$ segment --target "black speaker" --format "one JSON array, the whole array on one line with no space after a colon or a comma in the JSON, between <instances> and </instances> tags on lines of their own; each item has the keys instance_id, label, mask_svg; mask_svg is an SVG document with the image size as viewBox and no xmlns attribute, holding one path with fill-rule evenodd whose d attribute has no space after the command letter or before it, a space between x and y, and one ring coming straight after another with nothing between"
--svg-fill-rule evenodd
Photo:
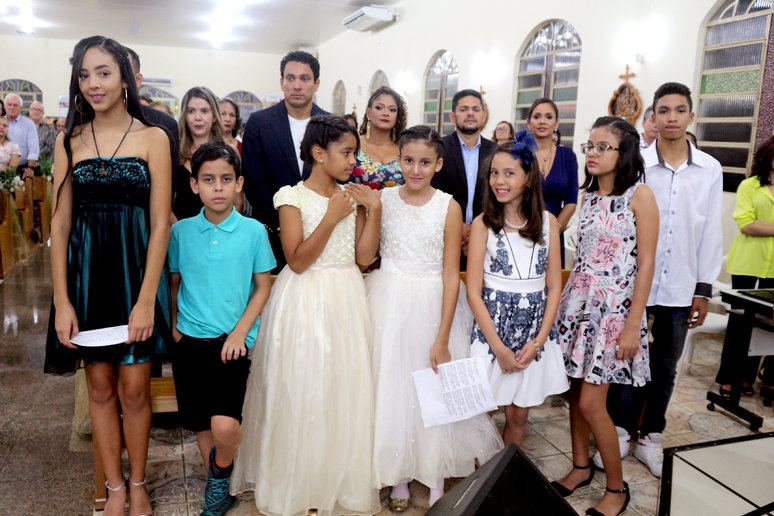
<instances>
[{"instance_id":1,"label":"black speaker","mask_svg":"<svg viewBox=\"0 0 774 516\"><path fill-rule=\"evenodd\" d=\"M474 516L547 515L557 516L566 515L577 515L572 507L551 487L550 483L525 455L522 451L513 444L509 445L473 473L450 490L429 509L425 516Z\"/></svg>"}]
</instances>

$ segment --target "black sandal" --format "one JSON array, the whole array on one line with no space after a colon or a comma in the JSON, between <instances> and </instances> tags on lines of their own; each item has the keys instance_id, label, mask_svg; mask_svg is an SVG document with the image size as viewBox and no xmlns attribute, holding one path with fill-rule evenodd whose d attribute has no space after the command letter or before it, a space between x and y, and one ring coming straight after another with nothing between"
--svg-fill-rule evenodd
<instances>
[{"instance_id":1,"label":"black sandal","mask_svg":"<svg viewBox=\"0 0 774 516\"><path fill-rule=\"evenodd\" d=\"M593 462L589 461L589 464L585 466L578 466L573 463L573 468L583 470L590 468L590 473L587 479L579 483L572 489L570 489L561 484L557 481L552 481L551 484L554 488L561 496L566 497L571 495L579 488L584 487L589 485L594 477L595 469Z\"/></svg>"},{"instance_id":2,"label":"black sandal","mask_svg":"<svg viewBox=\"0 0 774 516\"><path fill-rule=\"evenodd\" d=\"M741 388L741 394L747 396L752 396L755 394L755 390L753 385L750 385L746 386L743 384Z\"/></svg>"},{"instance_id":3,"label":"black sandal","mask_svg":"<svg viewBox=\"0 0 774 516\"><path fill-rule=\"evenodd\" d=\"M606 487L606 491L616 494L626 494L625 500L623 505L617 514L617 516L625 512L631 499L631 496L628 484L624 481L624 488L620 490L614 490ZM588 516L605 516L603 513L593 508L588 508L584 513Z\"/></svg>"},{"instance_id":4,"label":"black sandal","mask_svg":"<svg viewBox=\"0 0 774 516\"><path fill-rule=\"evenodd\" d=\"M719 393L721 397L727 400L730 400L732 395L732 389L725 389L721 386L719 389Z\"/></svg>"}]
</instances>

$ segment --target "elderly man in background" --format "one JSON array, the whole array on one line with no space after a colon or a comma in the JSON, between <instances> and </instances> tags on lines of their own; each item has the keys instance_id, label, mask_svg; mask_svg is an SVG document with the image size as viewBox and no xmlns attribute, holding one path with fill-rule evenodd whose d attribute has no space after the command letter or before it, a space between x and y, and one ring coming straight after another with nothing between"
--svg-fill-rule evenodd
<instances>
[{"instance_id":1,"label":"elderly man in background","mask_svg":"<svg viewBox=\"0 0 774 516\"><path fill-rule=\"evenodd\" d=\"M53 160L55 144L58 131L50 124L45 121L45 112L42 102L35 101L30 105L29 112L29 118L36 126L39 143L39 157L49 160Z\"/></svg>"},{"instance_id":2,"label":"elderly man in background","mask_svg":"<svg viewBox=\"0 0 774 516\"><path fill-rule=\"evenodd\" d=\"M8 138L19 146L21 153L20 161L16 171L24 178L33 176L38 165L39 149L39 144L37 130L34 123L28 118L21 115L23 106L23 102L20 96L12 93L8 93L4 100L6 112L6 117L9 122Z\"/></svg>"},{"instance_id":3,"label":"elderly man in background","mask_svg":"<svg viewBox=\"0 0 774 516\"><path fill-rule=\"evenodd\" d=\"M57 133L57 134L63 131L65 127L66 122L66 118L64 117L60 117L56 119L54 126Z\"/></svg>"}]
</instances>

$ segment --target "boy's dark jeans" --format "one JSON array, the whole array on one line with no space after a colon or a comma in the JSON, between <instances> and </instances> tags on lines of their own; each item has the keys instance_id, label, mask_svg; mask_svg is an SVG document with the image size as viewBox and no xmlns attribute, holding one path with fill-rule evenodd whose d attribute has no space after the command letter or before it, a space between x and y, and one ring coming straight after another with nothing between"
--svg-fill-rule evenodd
<instances>
[{"instance_id":1,"label":"boy's dark jeans","mask_svg":"<svg viewBox=\"0 0 774 516\"><path fill-rule=\"evenodd\" d=\"M677 364L683 351L688 327L687 319L690 311L690 306L682 307L653 306L647 308L648 317L654 317L651 332L654 340L650 347L650 359L651 381L642 387L634 388L630 385L610 385L607 404L609 413L615 425L626 429L635 440L639 426L641 436L652 432L662 433L666 425L665 415L675 384ZM642 415L642 426L639 425L640 415Z\"/></svg>"}]
</instances>

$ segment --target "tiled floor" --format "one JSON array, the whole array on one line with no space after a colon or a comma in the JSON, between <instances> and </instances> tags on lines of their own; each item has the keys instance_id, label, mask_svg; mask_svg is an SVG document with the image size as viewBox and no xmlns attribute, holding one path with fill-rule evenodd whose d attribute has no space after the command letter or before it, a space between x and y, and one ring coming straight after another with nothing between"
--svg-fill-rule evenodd
<instances>
[{"instance_id":1,"label":"tiled floor","mask_svg":"<svg viewBox=\"0 0 774 516\"><path fill-rule=\"evenodd\" d=\"M83 409L75 409L75 378L43 375L42 365L51 294L48 249L37 249L24 265L18 266L0 286L0 312L3 318L3 328L0 334L0 514L23 515L87 515L92 513L93 466L90 440L77 436ZM719 359L721 342L718 336L702 336L696 348L693 364L680 378L669 409L665 445L673 446L751 434L748 427L720 412L706 410L705 391L716 388L714 377ZM156 515L198 514L206 474L193 435L178 430L153 429L149 452L148 480ZM530 427L523 448L549 480L562 477L571 466L568 414L561 399L556 397L530 412ZM635 458L624 459L624 476L631 486L633 497L627 515L656 514L660 483ZM591 485L579 491L568 500L581 514L601 496L605 485L604 473L598 473ZM766 417L762 432L774 431L774 415L771 407L762 406L760 396L744 399L742 404ZM411 487L413 505L405 515L420 515L427 509L427 488L413 483ZM245 496L229 515L258 515L251 496ZM384 508L388 493L386 488L381 494ZM387 515L391 512L385 508L378 514ZM503 423L501 414L495 417L499 424ZM447 488L457 482L450 479Z\"/></svg>"}]
</instances>

